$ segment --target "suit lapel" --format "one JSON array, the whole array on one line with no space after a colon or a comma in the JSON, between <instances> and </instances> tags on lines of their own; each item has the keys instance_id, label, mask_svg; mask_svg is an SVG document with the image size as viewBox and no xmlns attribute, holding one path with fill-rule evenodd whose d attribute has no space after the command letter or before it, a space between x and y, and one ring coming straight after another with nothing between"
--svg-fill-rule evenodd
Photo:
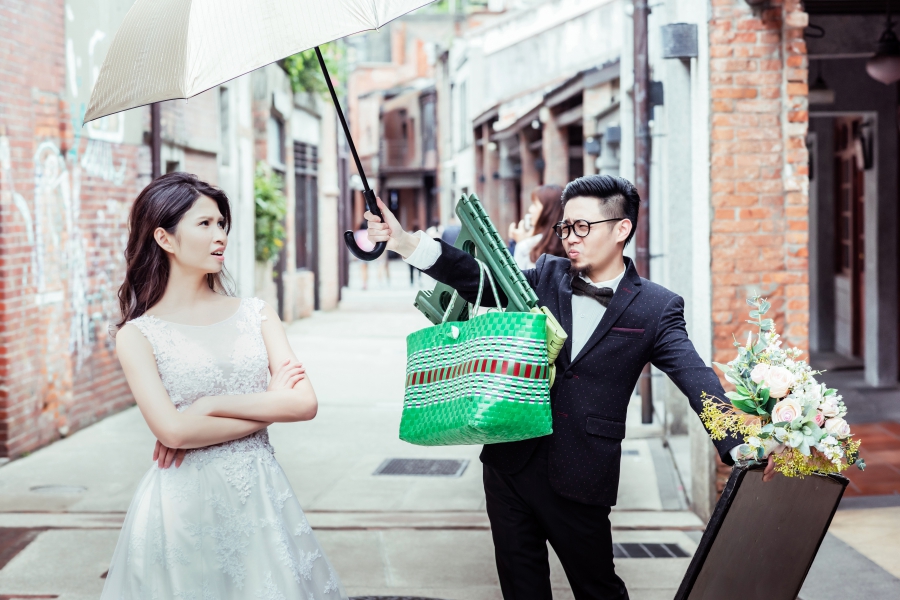
<instances>
[{"instance_id":1,"label":"suit lapel","mask_svg":"<svg viewBox=\"0 0 900 600\"><path fill-rule=\"evenodd\" d=\"M641 291L641 280L630 258L625 257L626 267L626 272L598 326L594 331L577 357L571 357L570 361L572 365L583 357L605 336L615 323ZM569 297L567 307L569 319L567 331L571 331L572 316L571 301L571 283L569 280ZM567 345L571 356L571 335Z\"/></svg>"},{"instance_id":2,"label":"suit lapel","mask_svg":"<svg viewBox=\"0 0 900 600\"><path fill-rule=\"evenodd\" d=\"M561 278L558 290L558 304L561 323L564 331L568 334L568 338L566 339L561 357L564 357L569 363L571 361L573 316L572 311L572 286L571 288L572 274L566 273Z\"/></svg>"}]
</instances>

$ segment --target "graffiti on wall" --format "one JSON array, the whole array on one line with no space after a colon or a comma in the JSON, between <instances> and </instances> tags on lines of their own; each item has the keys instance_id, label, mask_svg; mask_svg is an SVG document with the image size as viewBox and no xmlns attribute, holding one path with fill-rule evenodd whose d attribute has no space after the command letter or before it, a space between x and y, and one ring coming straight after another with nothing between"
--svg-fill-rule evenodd
<instances>
[{"instance_id":1,"label":"graffiti on wall","mask_svg":"<svg viewBox=\"0 0 900 600\"><path fill-rule=\"evenodd\" d=\"M50 328L68 332L64 354L71 354L76 372L81 369L98 337L97 330L105 330L107 322L117 314L116 290L119 282L114 280L123 266L126 237L120 226L127 217L127 206L119 200L107 198L103 208L92 215L82 215L81 189L83 176L94 176L118 186L124 184L127 162L123 158L117 167L113 166L113 144L97 140L87 140L85 153L79 158L77 151L69 153L68 160L53 141L44 141L38 145L33 156L33 193L30 203L18 190L12 174L12 165L8 138L3 135L0 139L0 187L8 193L20 219L30 253L30 262L22 271L21 286L34 290L34 303L42 309L43 316L63 327ZM97 219L90 241L81 224L87 216ZM53 317L54 307L61 308L59 319ZM46 356L52 356L57 348L48 347ZM67 311L68 323L59 322Z\"/></svg>"}]
</instances>

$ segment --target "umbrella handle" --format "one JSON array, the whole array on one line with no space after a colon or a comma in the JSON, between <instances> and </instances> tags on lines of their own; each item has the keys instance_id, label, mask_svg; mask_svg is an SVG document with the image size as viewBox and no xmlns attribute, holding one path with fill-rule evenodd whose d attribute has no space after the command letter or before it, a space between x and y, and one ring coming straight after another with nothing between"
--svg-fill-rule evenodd
<instances>
[{"instance_id":1,"label":"umbrella handle","mask_svg":"<svg viewBox=\"0 0 900 600\"><path fill-rule=\"evenodd\" d=\"M344 236L345 243L349 250L356 258L366 261L372 261L380 257L386 248L386 242L377 242L372 251L366 251L357 246L353 231L345 231ZM364 191L364 197L367 209L374 215L383 218L383 216L377 205L374 191L370 189Z\"/></svg>"}]
</instances>

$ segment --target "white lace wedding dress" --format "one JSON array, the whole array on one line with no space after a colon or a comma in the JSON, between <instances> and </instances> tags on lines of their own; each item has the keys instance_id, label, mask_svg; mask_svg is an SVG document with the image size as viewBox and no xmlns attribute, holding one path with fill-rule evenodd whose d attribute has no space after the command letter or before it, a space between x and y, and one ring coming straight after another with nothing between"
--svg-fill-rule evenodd
<instances>
[{"instance_id":1,"label":"white lace wedding dress","mask_svg":"<svg viewBox=\"0 0 900 600\"><path fill-rule=\"evenodd\" d=\"M180 468L160 469L154 464L140 483L126 516L101 597L105 600L236 600L337 599L346 597L336 575L318 543L269 442L266 429L238 440L188 452ZM268 384L268 357L261 333L261 299L242 299L238 311L227 320L208 326L185 326L145 315L131 321L152 344L162 382L179 411L203 396L265 392Z\"/></svg>"}]
</instances>

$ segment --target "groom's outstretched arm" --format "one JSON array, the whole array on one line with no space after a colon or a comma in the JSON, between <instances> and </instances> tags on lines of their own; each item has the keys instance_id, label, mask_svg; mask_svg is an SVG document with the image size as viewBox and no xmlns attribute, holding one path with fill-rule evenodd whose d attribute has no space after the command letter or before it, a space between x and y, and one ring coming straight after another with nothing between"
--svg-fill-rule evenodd
<instances>
[{"instance_id":1,"label":"groom's outstretched arm","mask_svg":"<svg viewBox=\"0 0 900 600\"><path fill-rule=\"evenodd\" d=\"M478 294L480 278L480 271L477 261L469 254L441 241L433 239L422 232L410 233L403 230L399 222L383 202L378 198L379 207L384 215L384 221L366 211L365 217L368 222L368 236L371 242L385 241L388 245L388 249L399 253L407 263L420 270L436 280L449 286L458 291L467 302L474 303ZM494 297L489 283L485 281L483 286L482 305L490 307L499 305ZM544 257L540 257L535 268L523 272L530 285L535 288ZM505 307L507 299L502 289L497 285L500 305Z\"/></svg>"},{"instance_id":2,"label":"groom's outstretched arm","mask_svg":"<svg viewBox=\"0 0 900 600\"><path fill-rule=\"evenodd\" d=\"M651 363L668 375L680 390L688 399L692 409L699 415L703 408L702 403L703 392L724 400L725 392L718 377L713 369L704 363L688 336L684 316L684 300L677 295L671 299L661 315ZM713 441L722 460L727 464L733 464L733 456L731 451L743 441L730 436L722 440Z\"/></svg>"}]
</instances>

